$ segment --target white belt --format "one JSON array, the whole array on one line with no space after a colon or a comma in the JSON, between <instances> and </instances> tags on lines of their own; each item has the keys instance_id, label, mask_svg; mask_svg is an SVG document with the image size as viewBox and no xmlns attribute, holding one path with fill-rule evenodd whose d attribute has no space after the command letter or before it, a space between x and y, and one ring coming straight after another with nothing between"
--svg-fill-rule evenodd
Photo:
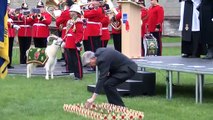
<instances>
[{"instance_id":1,"label":"white belt","mask_svg":"<svg viewBox=\"0 0 213 120\"><path fill-rule=\"evenodd\" d=\"M63 27L63 29L67 29L67 27Z\"/></svg>"},{"instance_id":2,"label":"white belt","mask_svg":"<svg viewBox=\"0 0 213 120\"><path fill-rule=\"evenodd\" d=\"M102 30L108 30L108 27L103 27Z\"/></svg>"},{"instance_id":3,"label":"white belt","mask_svg":"<svg viewBox=\"0 0 213 120\"><path fill-rule=\"evenodd\" d=\"M86 23L91 24L102 24L99 22L91 22L89 21Z\"/></svg>"},{"instance_id":4,"label":"white belt","mask_svg":"<svg viewBox=\"0 0 213 120\"><path fill-rule=\"evenodd\" d=\"M65 36L74 36L72 34L68 34Z\"/></svg>"},{"instance_id":5,"label":"white belt","mask_svg":"<svg viewBox=\"0 0 213 120\"><path fill-rule=\"evenodd\" d=\"M18 25L21 27L32 27L29 25Z\"/></svg>"},{"instance_id":6,"label":"white belt","mask_svg":"<svg viewBox=\"0 0 213 120\"><path fill-rule=\"evenodd\" d=\"M37 23L33 24L33 26L47 26L44 24L40 23Z\"/></svg>"}]
</instances>

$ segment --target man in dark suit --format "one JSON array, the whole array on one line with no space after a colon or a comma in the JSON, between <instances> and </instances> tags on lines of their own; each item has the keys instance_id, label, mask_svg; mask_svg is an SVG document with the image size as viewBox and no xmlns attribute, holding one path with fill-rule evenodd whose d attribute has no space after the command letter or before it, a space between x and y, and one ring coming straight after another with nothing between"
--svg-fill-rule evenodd
<instances>
[{"instance_id":1,"label":"man in dark suit","mask_svg":"<svg viewBox=\"0 0 213 120\"><path fill-rule=\"evenodd\" d=\"M206 59L213 59L213 0L201 0L201 4L200 4L198 9L200 13L199 15L200 21L201 38L202 42L206 43L207 45L207 53L205 57L203 58Z\"/></svg>"},{"instance_id":2,"label":"man in dark suit","mask_svg":"<svg viewBox=\"0 0 213 120\"><path fill-rule=\"evenodd\" d=\"M137 71L137 66L135 62L128 58L124 55L117 51L109 48L100 48L94 53L90 51L85 52L82 57L82 62L83 66L89 66L94 67L97 65L100 72L98 82L97 82L95 90L92 96L92 97L87 100L86 105L88 107L94 102L102 87L104 88L107 98L109 103L121 106L125 106L118 92L117 91L116 86L124 82L128 79L132 77Z\"/></svg>"},{"instance_id":3,"label":"man in dark suit","mask_svg":"<svg viewBox=\"0 0 213 120\"><path fill-rule=\"evenodd\" d=\"M201 2L201 0L181 0L180 5L181 3L181 7L180 22L179 29L182 33L181 48L182 57L187 58L198 58L202 55L205 55L206 53L206 46L204 42L203 43L200 37L200 22L198 16L199 16L199 12L197 9L197 8Z\"/></svg>"}]
</instances>

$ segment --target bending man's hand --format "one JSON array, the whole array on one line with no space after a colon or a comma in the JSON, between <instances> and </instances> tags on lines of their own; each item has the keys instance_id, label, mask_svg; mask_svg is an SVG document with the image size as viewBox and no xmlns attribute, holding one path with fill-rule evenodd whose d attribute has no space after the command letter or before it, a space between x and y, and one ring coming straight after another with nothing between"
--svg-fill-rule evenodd
<instances>
[{"instance_id":1,"label":"bending man's hand","mask_svg":"<svg viewBox=\"0 0 213 120\"><path fill-rule=\"evenodd\" d=\"M97 94L95 93L93 93L92 97L88 99L87 100L85 104L86 109L87 108L90 108L92 104L93 104L96 98Z\"/></svg>"},{"instance_id":2,"label":"bending man's hand","mask_svg":"<svg viewBox=\"0 0 213 120\"><path fill-rule=\"evenodd\" d=\"M86 108L90 108L93 103L94 103L94 99L93 98L89 98L89 100L88 98L85 104Z\"/></svg>"}]
</instances>

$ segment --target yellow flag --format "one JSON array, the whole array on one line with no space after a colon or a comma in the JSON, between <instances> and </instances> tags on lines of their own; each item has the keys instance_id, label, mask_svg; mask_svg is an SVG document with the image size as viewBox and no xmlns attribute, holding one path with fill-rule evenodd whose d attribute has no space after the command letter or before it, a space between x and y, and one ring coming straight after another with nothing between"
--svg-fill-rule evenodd
<instances>
[{"instance_id":1,"label":"yellow flag","mask_svg":"<svg viewBox=\"0 0 213 120\"><path fill-rule=\"evenodd\" d=\"M6 13L4 17L4 39L1 43L0 41L0 78L4 78L7 74L8 70L7 72L7 66L9 62L8 49L9 45L8 34L8 27L7 22L8 18L8 14Z\"/></svg>"}]
</instances>

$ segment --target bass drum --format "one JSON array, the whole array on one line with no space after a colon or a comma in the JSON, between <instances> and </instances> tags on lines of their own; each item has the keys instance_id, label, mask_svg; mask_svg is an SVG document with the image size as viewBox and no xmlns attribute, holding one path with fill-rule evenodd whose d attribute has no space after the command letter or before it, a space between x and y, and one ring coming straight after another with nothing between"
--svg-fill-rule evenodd
<instances>
[{"instance_id":1,"label":"bass drum","mask_svg":"<svg viewBox=\"0 0 213 120\"><path fill-rule=\"evenodd\" d=\"M156 56L158 51L158 46L157 39L151 34L145 34L143 39L144 51L145 49L144 53L145 51L145 56Z\"/></svg>"}]
</instances>

